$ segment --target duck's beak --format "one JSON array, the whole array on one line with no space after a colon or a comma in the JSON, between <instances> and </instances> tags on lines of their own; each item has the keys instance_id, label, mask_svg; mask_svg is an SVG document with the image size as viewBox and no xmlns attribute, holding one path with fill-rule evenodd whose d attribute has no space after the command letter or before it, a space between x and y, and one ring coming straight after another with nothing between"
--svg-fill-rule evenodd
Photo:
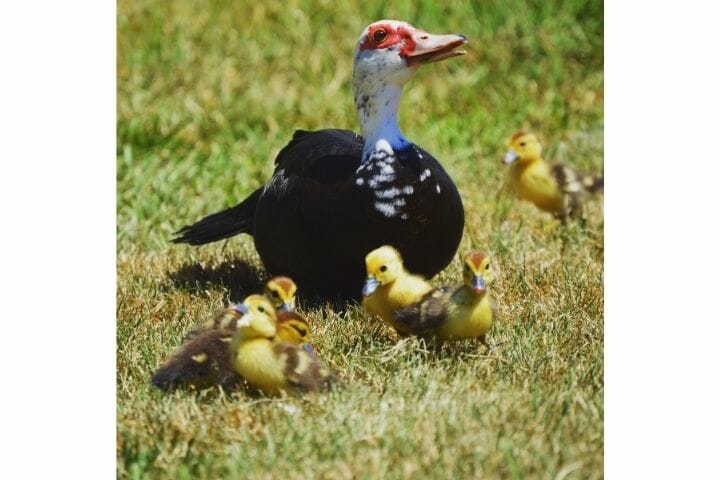
<instances>
[{"instance_id":1,"label":"duck's beak","mask_svg":"<svg viewBox=\"0 0 720 480\"><path fill-rule=\"evenodd\" d=\"M283 302L278 308L277 310L280 311L284 311L289 312L293 310L292 305L286 302Z\"/></svg>"},{"instance_id":2,"label":"duck's beak","mask_svg":"<svg viewBox=\"0 0 720 480\"><path fill-rule=\"evenodd\" d=\"M477 275L472 278L471 284L472 290L476 293L481 293L485 291L486 287L486 283L484 279L481 275Z\"/></svg>"},{"instance_id":3,"label":"duck's beak","mask_svg":"<svg viewBox=\"0 0 720 480\"><path fill-rule=\"evenodd\" d=\"M415 47L404 55L408 66L414 66L426 63L430 63L440 61L467 53L462 50L454 50L458 47L467 43L467 39L464 35L456 34L437 35L428 33L421 30L416 30L412 36L412 40L415 44Z\"/></svg>"},{"instance_id":4,"label":"duck's beak","mask_svg":"<svg viewBox=\"0 0 720 480\"><path fill-rule=\"evenodd\" d=\"M502 162L507 165L512 163L518 159L519 157L518 153L511 149L512 150L508 150L504 157L503 156Z\"/></svg>"},{"instance_id":5,"label":"duck's beak","mask_svg":"<svg viewBox=\"0 0 720 480\"><path fill-rule=\"evenodd\" d=\"M362 296L366 297L372 294L381 284L375 277L371 275L366 280L362 290Z\"/></svg>"}]
</instances>

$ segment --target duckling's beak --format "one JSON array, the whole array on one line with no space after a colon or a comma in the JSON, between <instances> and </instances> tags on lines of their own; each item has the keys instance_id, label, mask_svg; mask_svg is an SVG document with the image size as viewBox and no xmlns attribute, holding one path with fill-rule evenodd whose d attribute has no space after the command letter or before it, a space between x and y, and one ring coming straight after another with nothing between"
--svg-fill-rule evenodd
<instances>
[{"instance_id":1,"label":"duckling's beak","mask_svg":"<svg viewBox=\"0 0 720 480\"><path fill-rule=\"evenodd\" d=\"M280 311L284 311L288 312L292 311L292 307L289 303L285 302L283 302L278 308L277 310Z\"/></svg>"},{"instance_id":2,"label":"duckling's beak","mask_svg":"<svg viewBox=\"0 0 720 480\"><path fill-rule=\"evenodd\" d=\"M362 295L366 297L372 294L381 284L375 277L371 275L366 280L364 286L362 290Z\"/></svg>"},{"instance_id":3,"label":"duckling's beak","mask_svg":"<svg viewBox=\"0 0 720 480\"><path fill-rule=\"evenodd\" d=\"M247 315L249 311L248 307L244 304L236 304L233 308L237 313L242 316L237 320L236 324L236 328L245 327L250 326L250 320Z\"/></svg>"},{"instance_id":4,"label":"duckling's beak","mask_svg":"<svg viewBox=\"0 0 720 480\"><path fill-rule=\"evenodd\" d=\"M481 293L485 291L486 287L486 283L484 279L481 275L477 275L472 278L471 284L472 290L476 293Z\"/></svg>"},{"instance_id":5,"label":"duckling's beak","mask_svg":"<svg viewBox=\"0 0 720 480\"><path fill-rule=\"evenodd\" d=\"M304 350L308 353L313 357L317 357L317 354L314 349L310 343L304 343L302 346L303 350Z\"/></svg>"},{"instance_id":6,"label":"duckling's beak","mask_svg":"<svg viewBox=\"0 0 720 480\"><path fill-rule=\"evenodd\" d=\"M249 312L248 308L245 304L241 303L234 305L233 309L242 316L243 316Z\"/></svg>"},{"instance_id":7,"label":"duckling's beak","mask_svg":"<svg viewBox=\"0 0 720 480\"><path fill-rule=\"evenodd\" d=\"M519 158L519 154L513 150L511 149L507 151L507 152L503 158L502 162L505 164L510 164L517 160Z\"/></svg>"}]
</instances>

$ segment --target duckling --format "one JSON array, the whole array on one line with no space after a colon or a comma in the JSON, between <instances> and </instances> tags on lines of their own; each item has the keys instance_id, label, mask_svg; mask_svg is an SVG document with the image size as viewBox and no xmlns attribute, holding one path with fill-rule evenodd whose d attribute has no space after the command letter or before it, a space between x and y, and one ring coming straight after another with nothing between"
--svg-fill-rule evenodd
<instances>
[{"instance_id":1,"label":"duckling","mask_svg":"<svg viewBox=\"0 0 720 480\"><path fill-rule=\"evenodd\" d=\"M153 385L162 390L168 391L178 387L184 387L192 389L203 389L218 385L228 391L235 389L242 380L233 368L229 353L229 345L236 328L237 321L242 315L239 304L224 310L217 318L218 328L206 328L193 331L186 338L184 343L153 375L151 381Z\"/></svg>"},{"instance_id":2,"label":"duckling","mask_svg":"<svg viewBox=\"0 0 720 480\"><path fill-rule=\"evenodd\" d=\"M316 358L311 355L299 345L276 340L277 326L276 312L271 302L263 295L252 295L247 297L240 307L243 317L237 321L238 329L233 338L230 349L232 362L235 369L250 385L269 395L307 391L320 391L328 388L337 381L337 377Z\"/></svg>"},{"instance_id":3,"label":"duckling","mask_svg":"<svg viewBox=\"0 0 720 480\"><path fill-rule=\"evenodd\" d=\"M264 294L273 304L276 310L278 326L277 339L291 343L302 344L304 349L314 356L317 356L309 340L310 327L308 323L304 318L294 311L297 287L294 281L288 277L284 276L277 276L270 279L266 284Z\"/></svg>"},{"instance_id":4,"label":"duckling","mask_svg":"<svg viewBox=\"0 0 720 480\"><path fill-rule=\"evenodd\" d=\"M163 390L169 390L181 386L193 389L203 389L218 385L229 391L235 388L241 380L230 360L229 346L237 327L237 321L242 315L239 311L239 304L225 309L202 327L187 333L184 343L172 357L156 371L152 378L152 384ZM287 277L275 277L267 282L265 292L280 309L276 337L279 341L301 345L309 354L316 355L309 342L310 326L300 315L288 310L294 307L297 287L293 281Z\"/></svg>"},{"instance_id":5,"label":"duckling","mask_svg":"<svg viewBox=\"0 0 720 480\"><path fill-rule=\"evenodd\" d=\"M278 320L278 336L281 340L293 343L303 343L309 340L310 327L302 317L293 311L295 304L295 298L297 287L294 281L288 277L282 276L270 278L265 286L264 294L273 304L276 309ZM231 336L236 328L236 322L239 316L232 305L218 314L203 326L188 333L185 338L186 341L209 330L231 329Z\"/></svg>"},{"instance_id":6,"label":"duckling","mask_svg":"<svg viewBox=\"0 0 720 480\"><path fill-rule=\"evenodd\" d=\"M550 165L542 159L542 146L534 134L519 131L512 135L509 141L509 149L503 159L503 163L510 164L515 163L512 173L512 179L518 198L534 203L540 209L551 213L565 223L568 217L574 217L580 205L580 196L583 190L592 193L599 191L603 188L604 176L594 176L583 174L569 167L558 164Z\"/></svg>"},{"instance_id":7,"label":"duckling","mask_svg":"<svg viewBox=\"0 0 720 480\"><path fill-rule=\"evenodd\" d=\"M364 308L369 313L378 315L382 320L390 325L400 333L412 333L407 331L404 325L395 321L394 314L396 310L416 303L432 289L431 285L421 276L411 274L405 270L400 253L393 246L385 245L374 250L367 254L366 259L367 278L362 291Z\"/></svg>"},{"instance_id":8,"label":"duckling","mask_svg":"<svg viewBox=\"0 0 720 480\"><path fill-rule=\"evenodd\" d=\"M284 311L293 311L295 307L295 298L297 291L297 286L291 278L284 276L277 276L270 279L266 284L264 293L267 298L271 300L278 313Z\"/></svg>"},{"instance_id":9,"label":"duckling","mask_svg":"<svg viewBox=\"0 0 720 480\"><path fill-rule=\"evenodd\" d=\"M486 252L474 251L467 254L463 260L463 285L458 287L451 286L439 287L424 296L421 301L411 306L397 310L394 317L395 321L408 331L419 336L443 339L458 339L476 337L493 352L495 347L486 341L486 336L496 316L496 309L487 289L494 279L494 273L490 266L491 258Z\"/></svg>"}]
</instances>

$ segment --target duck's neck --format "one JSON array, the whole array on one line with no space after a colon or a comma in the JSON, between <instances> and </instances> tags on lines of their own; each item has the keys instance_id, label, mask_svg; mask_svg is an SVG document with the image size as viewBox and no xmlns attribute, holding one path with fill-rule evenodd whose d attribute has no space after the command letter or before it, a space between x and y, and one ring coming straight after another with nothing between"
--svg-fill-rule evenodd
<instances>
[{"instance_id":1,"label":"duck's neck","mask_svg":"<svg viewBox=\"0 0 720 480\"><path fill-rule=\"evenodd\" d=\"M384 151L391 155L397 150L401 150L408 147L410 143L402 134L398 125L397 114L403 87L392 84L375 80L376 81L354 82L354 97L362 134L365 140L363 151L363 162L368 161L374 152Z\"/></svg>"}]
</instances>

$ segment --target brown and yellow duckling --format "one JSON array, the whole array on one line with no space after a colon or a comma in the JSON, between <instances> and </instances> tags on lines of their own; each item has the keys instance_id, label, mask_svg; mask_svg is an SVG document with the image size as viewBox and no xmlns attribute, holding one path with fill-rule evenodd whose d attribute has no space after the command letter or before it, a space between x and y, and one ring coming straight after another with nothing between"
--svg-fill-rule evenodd
<instances>
[{"instance_id":1,"label":"brown and yellow duckling","mask_svg":"<svg viewBox=\"0 0 720 480\"><path fill-rule=\"evenodd\" d=\"M216 317L217 328L205 328L193 331L186 338L184 343L154 374L151 381L154 386L166 391L179 387L194 389L203 389L218 385L229 391L235 389L242 381L233 368L229 353L229 345L237 326L237 320L242 317L242 313L239 309L239 304L226 309Z\"/></svg>"},{"instance_id":2,"label":"brown and yellow duckling","mask_svg":"<svg viewBox=\"0 0 720 480\"><path fill-rule=\"evenodd\" d=\"M273 304L277 312L278 324L278 336L281 340L293 343L303 343L309 341L310 328L306 320L294 311L296 300L297 286L293 280L285 276L277 276L270 279L265 285L264 294ZM186 341L209 330L231 329L231 335L235 333L238 316L235 305L225 309L201 327L190 332L185 336Z\"/></svg>"},{"instance_id":3,"label":"brown and yellow duckling","mask_svg":"<svg viewBox=\"0 0 720 480\"><path fill-rule=\"evenodd\" d=\"M446 286L437 288L428 293L416 304L396 311L394 319L405 330L418 336L445 339L459 339L476 337L493 352L494 348L485 338L497 314L494 303L486 288L494 281L494 273L490 266L491 258L486 252L475 251L466 255L463 260L463 276L464 284L460 286Z\"/></svg>"},{"instance_id":4,"label":"brown and yellow duckling","mask_svg":"<svg viewBox=\"0 0 720 480\"><path fill-rule=\"evenodd\" d=\"M202 327L192 331L185 337L185 343L153 374L152 383L158 388L166 390L181 386L193 389L201 389L219 385L226 390L233 390L241 381L230 360L229 345L237 329L237 321L243 315L238 311L239 304L225 309ZM266 283L265 293L277 307L280 312L277 329L277 340L284 342L300 344L311 354L315 354L309 342L310 328L308 324L300 315L288 310L294 308L297 288L294 282L287 277L274 277Z\"/></svg>"},{"instance_id":5,"label":"brown and yellow duckling","mask_svg":"<svg viewBox=\"0 0 720 480\"><path fill-rule=\"evenodd\" d=\"M277 337L277 322L276 311L268 299L261 295L248 296L239 308L244 315L238 321L238 329L234 336L230 349L233 366L249 385L269 395L327 390L338 378L314 356L307 352L301 345L280 341Z\"/></svg>"},{"instance_id":6,"label":"brown and yellow duckling","mask_svg":"<svg viewBox=\"0 0 720 480\"><path fill-rule=\"evenodd\" d=\"M367 278L362 291L364 308L369 313L378 315L385 322L401 333L409 333L402 324L395 321L394 314L396 310L416 303L425 295L432 290L432 287L423 277L409 273L404 267L401 255L393 246L385 245L370 252L366 257Z\"/></svg>"},{"instance_id":7,"label":"brown and yellow duckling","mask_svg":"<svg viewBox=\"0 0 720 480\"><path fill-rule=\"evenodd\" d=\"M517 196L521 199L529 201L542 210L549 212L564 222L568 218L576 215L581 203L581 193L586 192L593 193L603 189L604 180L602 176L594 176L583 174L569 167L560 164L550 165L542 157L542 146L535 135L521 131L513 134L509 141L509 149L503 159L504 164L514 164L512 170L512 180Z\"/></svg>"},{"instance_id":8,"label":"brown and yellow duckling","mask_svg":"<svg viewBox=\"0 0 720 480\"><path fill-rule=\"evenodd\" d=\"M307 321L295 311L297 287L294 281L288 277L284 276L277 276L270 279L267 283L265 289L264 294L273 304L275 308L278 326L277 338L282 341L299 344L303 344L304 348L310 353L315 354L313 349L309 342L310 327Z\"/></svg>"}]
</instances>

